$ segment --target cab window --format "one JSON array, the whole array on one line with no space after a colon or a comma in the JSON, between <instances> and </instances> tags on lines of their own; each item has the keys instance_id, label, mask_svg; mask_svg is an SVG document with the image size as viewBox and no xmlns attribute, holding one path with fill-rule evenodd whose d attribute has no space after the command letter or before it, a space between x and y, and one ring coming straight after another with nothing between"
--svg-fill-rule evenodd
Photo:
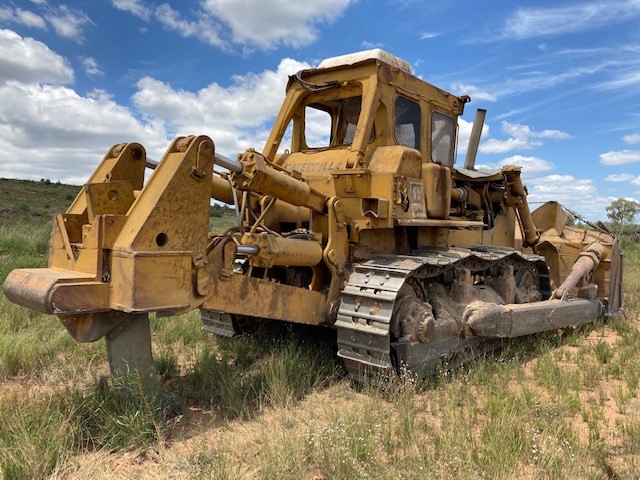
<instances>
[{"instance_id":1,"label":"cab window","mask_svg":"<svg viewBox=\"0 0 640 480\"><path fill-rule=\"evenodd\" d=\"M420 150L420 134L421 130L420 107L418 103L403 97L398 97L395 103L394 116L396 144Z\"/></svg>"},{"instance_id":2,"label":"cab window","mask_svg":"<svg viewBox=\"0 0 640 480\"><path fill-rule=\"evenodd\" d=\"M338 111L338 129L336 137L337 141L336 143L340 145L351 145L353 142L358 121L360 114L362 97L358 96L359 97L353 97L343 100Z\"/></svg>"},{"instance_id":3,"label":"cab window","mask_svg":"<svg viewBox=\"0 0 640 480\"><path fill-rule=\"evenodd\" d=\"M453 118L433 110L432 118L431 158L433 162L437 162L445 165L450 166L452 162L453 143L455 138L455 124Z\"/></svg>"},{"instance_id":4,"label":"cab window","mask_svg":"<svg viewBox=\"0 0 640 480\"><path fill-rule=\"evenodd\" d=\"M305 107L305 142L308 148L320 148L329 146L332 128L332 121L331 114L320 105L316 104L312 104Z\"/></svg>"},{"instance_id":5,"label":"cab window","mask_svg":"<svg viewBox=\"0 0 640 480\"><path fill-rule=\"evenodd\" d=\"M362 97L357 95L352 97L334 99L308 104L305 109L305 143L308 148L326 148L330 146L348 146L353 143L361 111ZM375 140L375 129L372 129L369 142Z\"/></svg>"}]
</instances>

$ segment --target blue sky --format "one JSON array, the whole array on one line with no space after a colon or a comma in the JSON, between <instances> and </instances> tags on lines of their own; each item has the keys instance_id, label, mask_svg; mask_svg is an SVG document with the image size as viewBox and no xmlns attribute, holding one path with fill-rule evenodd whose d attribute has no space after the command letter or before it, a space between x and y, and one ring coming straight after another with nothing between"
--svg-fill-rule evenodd
<instances>
[{"instance_id":1,"label":"blue sky","mask_svg":"<svg viewBox=\"0 0 640 480\"><path fill-rule=\"evenodd\" d=\"M537 2L488 1L484 2L391 0L383 1L320 0L300 2L292 0L193 0L177 2L142 0L0 0L0 177L45 178L82 184L111 144L133 141L144 143L150 157L158 159L175 134L210 134L219 152L231 156L251 146L261 149L284 94L286 75L317 64L322 58L378 47L409 61L416 75L448 91L473 97L459 126L462 153L476 107L489 110L477 163L493 168L509 163L522 164L532 203L556 199L590 219L605 218L604 208L616 197L640 199L640 0Z\"/></svg>"}]
</instances>

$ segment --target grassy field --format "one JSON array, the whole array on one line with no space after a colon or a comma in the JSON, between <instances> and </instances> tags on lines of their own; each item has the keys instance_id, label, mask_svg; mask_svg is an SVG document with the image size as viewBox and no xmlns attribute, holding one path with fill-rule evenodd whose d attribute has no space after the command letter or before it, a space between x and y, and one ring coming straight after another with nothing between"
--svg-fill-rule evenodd
<instances>
[{"instance_id":1,"label":"grassy field","mask_svg":"<svg viewBox=\"0 0 640 480\"><path fill-rule=\"evenodd\" d=\"M509 343L499 353L419 383L409 382L391 393L352 385L335 356L335 333L325 330L266 325L250 336L224 340L202 332L197 313L171 318L152 319L153 349L163 388L135 377L114 384L107 377L105 343L76 344L57 319L12 305L0 293L0 478L135 478L290 479L554 478L640 478L640 247L631 243L625 245L625 315L581 329L558 331ZM0 271L0 282L13 267L45 266L50 214L67 206L78 187L0 181ZM215 227L232 220L213 218Z\"/></svg>"}]
</instances>

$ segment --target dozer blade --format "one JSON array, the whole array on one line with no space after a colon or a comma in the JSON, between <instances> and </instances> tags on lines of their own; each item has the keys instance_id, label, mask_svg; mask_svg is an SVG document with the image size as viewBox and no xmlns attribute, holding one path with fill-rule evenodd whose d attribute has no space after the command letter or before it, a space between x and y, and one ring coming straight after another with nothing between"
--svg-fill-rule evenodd
<instances>
[{"instance_id":1,"label":"dozer blade","mask_svg":"<svg viewBox=\"0 0 640 480\"><path fill-rule=\"evenodd\" d=\"M468 334L475 336L490 338L510 338L538 333L545 331L591 323L604 314L604 307L599 300L577 299L568 301L554 300L524 304L501 305L476 301L471 303L465 310L463 316L463 323Z\"/></svg>"}]
</instances>

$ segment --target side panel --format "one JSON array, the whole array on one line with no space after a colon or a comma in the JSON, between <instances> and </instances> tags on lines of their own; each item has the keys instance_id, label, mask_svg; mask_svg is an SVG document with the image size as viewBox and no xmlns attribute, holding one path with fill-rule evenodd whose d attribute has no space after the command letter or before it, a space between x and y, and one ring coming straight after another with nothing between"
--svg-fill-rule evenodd
<instances>
[{"instance_id":1,"label":"side panel","mask_svg":"<svg viewBox=\"0 0 640 480\"><path fill-rule=\"evenodd\" d=\"M212 295L202 306L202 308L236 314L287 321L297 323L316 325L323 323L326 299L326 295L312 290L284 285L265 280L239 275L233 275L229 280L216 282Z\"/></svg>"},{"instance_id":2,"label":"side panel","mask_svg":"<svg viewBox=\"0 0 640 480\"><path fill-rule=\"evenodd\" d=\"M146 252L130 255L113 252L112 265L111 300L113 307L126 312L139 311L148 311L162 309L178 309L185 308L189 305L192 286L192 258L190 252Z\"/></svg>"}]
</instances>

